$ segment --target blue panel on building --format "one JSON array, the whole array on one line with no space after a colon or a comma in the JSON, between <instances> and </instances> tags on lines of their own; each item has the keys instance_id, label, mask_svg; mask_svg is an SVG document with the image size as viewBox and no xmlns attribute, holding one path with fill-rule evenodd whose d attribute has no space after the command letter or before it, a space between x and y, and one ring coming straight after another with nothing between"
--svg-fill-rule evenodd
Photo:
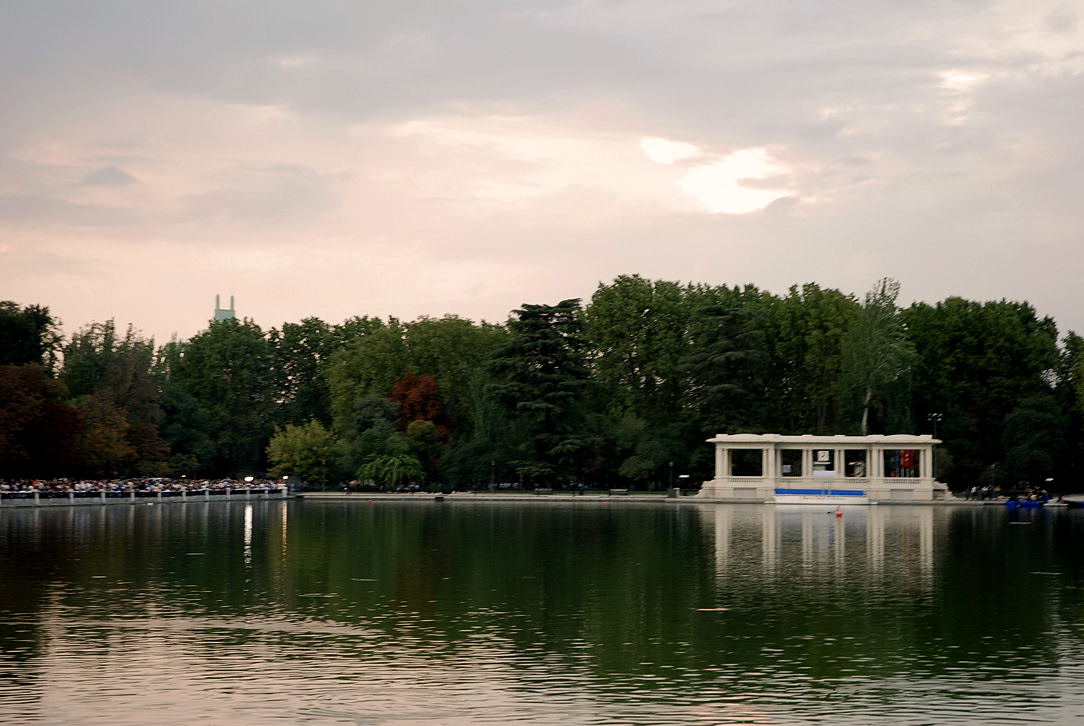
<instances>
[{"instance_id":1,"label":"blue panel on building","mask_svg":"<svg viewBox=\"0 0 1084 726\"><path fill-rule=\"evenodd\" d=\"M865 496L865 490L834 490L812 489L795 489L777 488L774 490L776 495L823 495L846 496Z\"/></svg>"}]
</instances>

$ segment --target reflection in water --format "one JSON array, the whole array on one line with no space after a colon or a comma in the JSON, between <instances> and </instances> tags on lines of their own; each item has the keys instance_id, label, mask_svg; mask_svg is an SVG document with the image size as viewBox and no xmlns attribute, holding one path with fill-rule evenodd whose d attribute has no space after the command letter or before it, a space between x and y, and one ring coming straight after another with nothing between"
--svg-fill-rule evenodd
<instances>
[{"instance_id":1,"label":"reflection in water","mask_svg":"<svg viewBox=\"0 0 1084 726\"><path fill-rule=\"evenodd\" d=\"M1077 560L1084 522L1068 511L1010 515L1000 508L881 506L842 509L744 505L535 504L205 502L175 505L0 511L0 721L7 723L374 723L871 724L1068 722L1084 712L1084 568Z\"/></svg>"},{"instance_id":2,"label":"reflection in water","mask_svg":"<svg viewBox=\"0 0 1084 726\"><path fill-rule=\"evenodd\" d=\"M741 538L747 536L750 528L759 525L760 555L764 571L772 576L792 572L790 567L780 568L780 562L787 564L800 563L804 574L808 575L830 563L838 577L847 567L849 550L852 565L874 574L882 574L885 567L886 541L890 541L894 569L910 572L927 587L931 587L934 562L934 508L927 506L877 506L828 509L814 505L740 505L718 504L697 506L706 527L714 532L715 572L720 578L735 564L731 561L734 551L731 540L736 531ZM865 549L866 559L859 562L857 554Z\"/></svg>"},{"instance_id":3,"label":"reflection in water","mask_svg":"<svg viewBox=\"0 0 1084 726\"><path fill-rule=\"evenodd\" d=\"M246 504L244 511L243 544L243 558L246 565L252 565L252 528L253 508L251 504Z\"/></svg>"}]
</instances>

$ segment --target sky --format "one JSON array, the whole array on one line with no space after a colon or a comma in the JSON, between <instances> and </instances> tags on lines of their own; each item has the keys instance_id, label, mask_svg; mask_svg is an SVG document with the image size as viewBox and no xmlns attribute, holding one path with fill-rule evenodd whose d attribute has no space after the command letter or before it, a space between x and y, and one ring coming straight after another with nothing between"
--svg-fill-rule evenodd
<instances>
[{"instance_id":1,"label":"sky","mask_svg":"<svg viewBox=\"0 0 1084 726\"><path fill-rule=\"evenodd\" d=\"M793 284L814 282L860 296L883 276L901 281L901 303L962 298L1026 300L1065 329L1084 331L1079 292L1084 262L1084 8L1078 0L818 0L614 0L554 1L172 0L7 0L0 13L0 298L49 306L69 331L109 318L163 341L205 328L218 293L265 328L315 315L333 324L353 315L415 317L450 314L501 323L519 305L583 297L622 274L712 284L753 284L781 295Z\"/></svg>"}]
</instances>

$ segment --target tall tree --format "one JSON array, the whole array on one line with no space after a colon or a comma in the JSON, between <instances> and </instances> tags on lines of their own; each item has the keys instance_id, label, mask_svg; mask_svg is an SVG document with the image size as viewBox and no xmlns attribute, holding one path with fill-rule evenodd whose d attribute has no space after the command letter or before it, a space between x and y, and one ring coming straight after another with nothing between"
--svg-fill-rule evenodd
<instances>
[{"instance_id":1,"label":"tall tree","mask_svg":"<svg viewBox=\"0 0 1084 726\"><path fill-rule=\"evenodd\" d=\"M331 480L336 470L339 452L337 443L333 435L319 421L313 420L301 426L288 424L284 427L276 430L267 447L268 458L272 465L270 473L275 476L295 476L307 481L325 484Z\"/></svg>"},{"instance_id":2,"label":"tall tree","mask_svg":"<svg viewBox=\"0 0 1084 726\"><path fill-rule=\"evenodd\" d=\"M1003 447L1005 418L1028 398L1049 394L1058 363L1057 332L1053 319L1039 317L1028 303L1003 301L981 303L952 297L934 305L916 303L902 312L907 333L917 353L914 369L914 408L917 422L924 424L930 413L944 414L939 430L952 463L943 470L947 482L963 485L978 480L985 468L998 463L1004 471L1005 453Z\"/></svg>"},{"instance_id":3,"label":"tall tree","mask_svg":"<svg viewBox=\"0 0 1084 726\"><path fill-rule=\"evenodd\" d=\"M59 331L59 321L53 318L47 307L32 305L21 307L13 301L0 301L0 365L12 365L39 364L47 371L52 371L61 346L62 338Z\"/></svg>"},{"instance_id":4,"label":"tall tree","mask_svg":"<svg viewBox=\"0 0 1084 726\"><path fill-rule=\"evenodd\" d=\"M765 419L764 403L765 379L769 360L765 344L763 324L756 311L738 304L717 304L703 308L691 330L692 347L685 362L690 378L686 394L687 404L694 413L702 432L716 433L763 430Z\"/></svg>"},{"instance_id":5,"label":"tall tree","mask_svg":"<svg viewBox=\"0 0 1084 726\"><path fill-rule=\"evenodd\" d=\"M604 387L613 405L656 426L672 422L680 407L685 382L682 362L687 353L689 329L695 316L694 301L678 283L647 280L637 275L620 276L608 285L599 285L584 313L586 339L591 348L592 362L596 377Z\"/></svg>"},{"instance_id":6,"label":"tall tree","mask_svg":"<svg viewBox=\"0 0 1084 726\"><path fill-rule=\"evenodd\" d=\"M275 383L278 408L277 420L297 424L314 419L326 424L330 422L330 403L325 368L338 342L331 326L316 317L308 317L297 323L284 323L280 329L271 328L268 335L272 356L271 374Z\"/></svg>"},{"instance_id":7,"label":"tall tree","mask_svg":"<svg viewBox=\"0 0 1084 726\"><path fill-rule=\"evenodd\" d=\"M271 360L271 348L258 325L250 320L229 319L212 323L209 328L193 337L182 350L173 370L173 380L197 401L209 417L209 433L216 450L212 470L218 473L243 474L263 469L265 448L271 433L274 405L274 389L268 373Z\"/></svg>"},{"instance_id":8,"label":"tall tree","mask_svg":"<svg viewBox=\"0 0 1084 726\"><path fill-rule=\"evenodd\" d=\"M137 465L143 472L160 469L168 455L168 446L158 430L163 421L161 380L154 372L155 353L153 340L143 338L129 325L124 335L118 335L113 319L102 323L92 323L74 334L64 349L64 360L61 375L77 405L84 408L84 399L96 399L86 403L87 434L102 440L111 439L119 432L105 432L100 428L119 421L124 445L103 447L102 451L123 452L123 456L113 456L109 465L97 463L98 469L128 471Z\"/></svg>"},{"instance_id":9,"label":"tall tree","mask_svg":"<svg viewBox=\"0 0 1084 726\"><path fill-rule=\"evenodd\" d=\"M842 372L840 382L848 415L858 411L858 428L863 435L870 432L870 416L873 412L881 423L879 433L903 432L910 429L906 382L914 359L914 346L908 338L896 303L900 287L897 281L884 277L867 293L861 310L852 318L841 343Z\"/></svg>"},{"instance_id":10,"label":"tall tree","mask_svg":"<svg viewBox=\"0 0 1084 726\"><path fill-rule=\"evenodd\" d=\"M576 476L578 463L587 452L592 439L586 428L587 401L589 381L584 341L581 337L580 304L579 299L568 299L553 305L524 304L508 322L511 339L495 351L488 366L496 382L489 386L489 392L499 404L516 437L513 466L537 484L551 484Z\"/></svg>"},{"instance_id":11,"label":"tall tree","mask_svg":"<svg viewBox=\"0 0 1084 726\"><path fill-rule=\"evenodd\" d=\"M42 366L35 364L0 366L0 478L57 476L80 471L82 463L79 456L83 424L78 412L64 401L68 395L62 383L50 377Z\"/></svg>"},{"instance_id":12,"label":"tall tree","mask_svg":"<svg viewBox=\"0 0 1084 726\"><path fill-rule=\"evenodd\" d=\"M853 318L859 312L859 305L853 297L833 289L825 289L814 283L792 287L786 297L763 300L765 318L763 327L771 357L767 386L767 394L773 421L771 427L786 433L834 433L838 431L841 406L839 381L843 370L842 340Z\"/></svg>"}]
</instances>

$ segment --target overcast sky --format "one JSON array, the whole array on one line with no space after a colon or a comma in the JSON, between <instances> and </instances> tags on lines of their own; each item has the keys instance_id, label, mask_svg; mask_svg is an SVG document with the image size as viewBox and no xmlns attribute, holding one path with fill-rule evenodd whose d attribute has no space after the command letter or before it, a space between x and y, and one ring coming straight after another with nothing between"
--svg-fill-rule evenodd
<instances>
[{"instance_id":1,"label":"overcast sky","mask_svg":"<svg viewBox=\"0 0 1084 726\"><path fill-rule=\"evenodd\" d=\"M914 0L522 1L206 0L6 0L0 14L0 298L48 305L71 329L113 317L163 341L174 332L186 338L207 324L217 293L236 296L238 313L268 327L314 315L334 323L352 315L457 315L500 322L518 305L584 297L619 274L716 284L754 284L778 293L807 280L861 295L883 275L902 282L902 302L948 298L1028 300L1065 329L1084 330L1080 291L1084 244L1084 8L1079 0Z\"/></svg>"}]
</instances>

